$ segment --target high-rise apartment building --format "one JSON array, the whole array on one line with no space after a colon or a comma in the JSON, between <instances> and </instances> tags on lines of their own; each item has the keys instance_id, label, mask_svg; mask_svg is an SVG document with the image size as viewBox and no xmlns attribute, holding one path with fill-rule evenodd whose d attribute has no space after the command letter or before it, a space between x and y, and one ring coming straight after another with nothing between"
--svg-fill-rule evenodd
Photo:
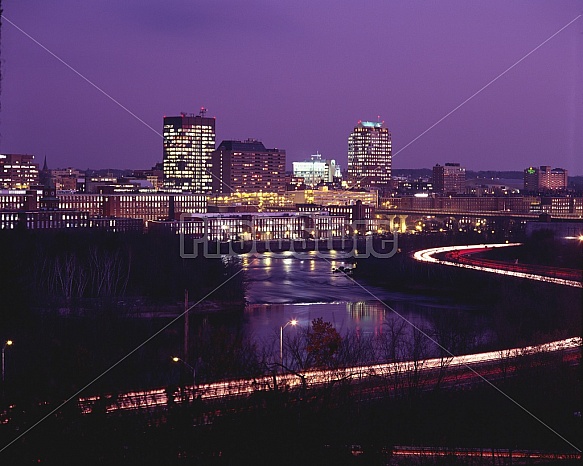
<instances>
[{"instance_id":1,"label":"high-rise apartment building","mask_svg":"<svg viewBox=\"0 0 583 466\"><path fill-rule=\"evenodd\" d=\"M205 117L206 109L201 109L199 115L181 113L178 117L164 117L163 141L164 155L163 163L164 177L164 187L197 193L205 193L210 192L212 187L211 166L211 155L215 148L215 117Z\"/></svg>"},{"instance_id":2,"label":"high-rise apartment building","mask_svg":"<svg viewBox=\"0 0 583 466\"><path fill-rule=\"evenodd\" d=\"M0 189L27 189L39 183L39 165L34 162L34 155L24 154L0 154Z\"/></svg>"},{"instance_id":3,"label":"high-rise apartment building","mask_svg":"<svg viewBox=\"0 0 583 466\"><path fill-rule=\"evenodd\" d=\"M391 179L392 155L392 149L391 134L382 122L376 122L360 121L351 133L348 139L348 181L351 187L376 187L383 188L387 187Z\"/></svg>"},{"instance_id":4,"label":"high-rise apartment building","mask_svg":"<svg viewBox=\"0 0 583 466\"><path fill-rule=\"evenodd\" d=\"M461 167L459 163L445 163L444 167L438 164L433 167L433 188L435 192L437 192L448 195L465 193L465 188L466 172L465 167Z\"/></svg>"},{"instance_id":5,"label":"high-rise apartment building","mask_svg":"<svg viewBox=\"0 0 583 466\"><path fill-rule=\"evenodd\" d=\"M285 171L286 159L286 150L274 149L267 149L261 141L249 139L244 141L232 140L223 141L212 154L212 180L213 192L218 193L247 192L273 192L284 193L286 185Z\"/></svg>"},{"instance_id":6,"label":"high-rise apartment building","mask_svg":"<svg viewBox=\"0 0 583 466\"><path fill-rule=\"evenodd\" d=\"M530 167L524 170L524 190L528 192L533 192L549 190L555 190L566 189L568 182L568 171L561 168L557 168L551 169L551 166L540 166L540 168Z\"/></svg>"}]
</instances>

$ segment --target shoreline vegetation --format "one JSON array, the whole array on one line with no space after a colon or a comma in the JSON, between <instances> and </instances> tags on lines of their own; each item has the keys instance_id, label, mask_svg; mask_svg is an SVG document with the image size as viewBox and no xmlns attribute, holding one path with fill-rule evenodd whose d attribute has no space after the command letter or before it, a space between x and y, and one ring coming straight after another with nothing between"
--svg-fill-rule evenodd
<instances>
[{"instance_id":1,"label":"shoreline vegetation","mask_svg":"<svg viewBox=\"0 0 583 466\"><path fill-rule=\"evenodd\" d=\"M104 311L111 307L122 313L137 307L171 307L176 303L184 303L184 293L188 291L189 302L199 302L228 279L228 286L220 286L220 292L213 295L212 300L230 306L245 303L243 278L237 259L207 259L203 257L183 260L180 256L180 238L174 235L95 232L2 232L0 250L3 266L0 270L0 292L4 299L0 303L0 321L19 320L23 314L35 311L73 315Z\"/></svg>"}]
</instances>

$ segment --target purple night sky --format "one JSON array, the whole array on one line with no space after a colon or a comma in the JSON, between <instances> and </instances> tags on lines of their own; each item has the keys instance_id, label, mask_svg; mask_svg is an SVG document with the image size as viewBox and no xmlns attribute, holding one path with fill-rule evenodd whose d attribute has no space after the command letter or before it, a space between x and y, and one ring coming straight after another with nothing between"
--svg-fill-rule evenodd
<instances>
[{"instance_id":1,"label":"purple night sky","mask_svg":"<svg viewBox=\"0 0 583 466\"><path fill-rule=\"evenodd\" d=\"M7 153L33 153L41 163L46 154L50 167L103 168L148 168L162 159L162 118L183 112L196 113L202 105L217 119L217 144L224 139L260 138L266 146L286 149L289 162L306 158L318 151L326 158L335 158L346 169L347 137L358 120L384 120L393 134L394 168L428 168L438 163L459 162L470 170L521 170L532 164L566 168L572 176L583 174L583 1L361 1L294 1L252 0L176 1L128 0L107 3L101 0L5 0L1 34L2 83L0 121L0 151ZM579 18L407 148L407 144L578 16ZM22 30L145 122L139 121L25 35Z\"/></svg>"}]
</instances>

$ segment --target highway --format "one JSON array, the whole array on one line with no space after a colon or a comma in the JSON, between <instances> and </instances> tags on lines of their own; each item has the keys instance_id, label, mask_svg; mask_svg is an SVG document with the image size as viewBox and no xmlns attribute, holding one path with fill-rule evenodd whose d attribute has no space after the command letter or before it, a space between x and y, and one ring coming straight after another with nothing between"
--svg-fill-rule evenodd
<instances>
[{"instance_id":1,"label":"highway","mask_svg":"<svg viewBox=\"0 0 583 466\"><path fill-rule=\"evenodd\" d=\"M417 261L464 268L544 282L580 288L583 287L580 270L558 268L525 264L517 264L472 257L474 255L485 252L493 248L518 246L522 243L504 243L500 244L487 244L460 246L441 247L422 250L414 253L413 258Z\"/></svg>"},{"instance_id":2,"label":"highway","mask_svg":"<svg viewBox=\"0 0 583 466\"><path fill-rule=\"evenodd\" d=\"M495 464L512 464L512 460L521 462L518 464L534 464L538 462L542 462L572 460L581 460L581 453L552 453L533 450L484 449L456 448L426 447L410 446L396 446L391 450L390 455L394 457L438 457L479 458L484 460L489 459Z\"/></svg>"},{"instance_id":3,"label":"highway","mask_svg":"<svg viewBox=\"0 0 583 466\"><path fill-rule=\"evenodd\" d=\"M277 389L291 389L300 388L304 382L306 388L313 388L341 380L359 383L367 380L389 378L396 374L404 376L415 371L419 373L428 373L447 367L448 371L458 369L470 369L469 377L478 379L482 376L480 368L530 355L563 352L570 355L566 359L573 358L573 349L579 356L582 343L580 336L539 345L500 350L446 358L436 358L414 361L407 361L341 368L330 370L310 370L294 374L290 373L279 374L276 378L269 376L250 379L236 379L192 386L182 393L179 391L169 394L165 388L130 392L124 394L83 397L78 400L78 406L83 414L90 414L97 405L109 413L118 411L139 410L168 407L169 402L180 403L198 398L202 400L224 399L248 396L258 391L274 390L277 383ZM484 374L493 374L491 367ZM580 357L574 357L576 364Z\"/></svg>"}]
</instances>

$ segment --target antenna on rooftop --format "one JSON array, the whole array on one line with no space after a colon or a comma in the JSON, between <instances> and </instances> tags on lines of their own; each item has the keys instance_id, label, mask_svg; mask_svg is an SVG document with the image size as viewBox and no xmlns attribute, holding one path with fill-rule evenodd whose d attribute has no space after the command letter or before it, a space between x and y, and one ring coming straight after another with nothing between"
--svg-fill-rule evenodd
<instances>
[{"instance_id":1,"label":"antenna on rooftop","mask_svg":"<svg viewBox=\"0 0 583 466\"><path fill-rule=\"evenodd\" d=\"M206 115L207 109L205 107L201 107L199 112L199 116L204 117Z\"/></svg>"}]
</instances>

